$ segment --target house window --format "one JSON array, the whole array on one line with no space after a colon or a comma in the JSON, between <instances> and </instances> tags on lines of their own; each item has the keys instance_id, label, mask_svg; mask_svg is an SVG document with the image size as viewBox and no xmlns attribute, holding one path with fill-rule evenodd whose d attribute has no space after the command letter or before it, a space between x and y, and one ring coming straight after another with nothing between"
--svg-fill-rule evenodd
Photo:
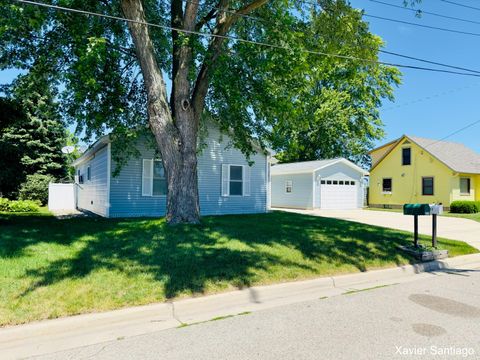
<instances>
[{"instance_id":1,"label":"house window","mask_svg":"<svg viewBox=\"0 0 480 360\"><path fill-rule=\"evenodd\" d=\"M411 165L411 148L409 147L402 149L402 165Z\"/></svg>"},{"instance_id":2,"label":"house window","mask_svg":"<svg viewBox=\"0 0 480 360\"><path fill-rule=\"evenodd\" d=\"M341 181L340 179L339 184L340 185L344 185L344 181Z\"/></svg>"},{"instance_id":3,"label":"house window","mask_svg":"<svg viewBox=\"0 0 480 360\"><path fill-rule=\"evenodd\" d=\"M229 175L229 194L235 196L242 196L243 194L243 166L231 165L230 164Z\"/></svg>"},{"instance_id":4,"label":"house window","mask_svg":"<svg viewBox=\"0 0 480 360\"><path fill-rule=\"evenodd\" d=\"M330 185L332 184L332 181L331 180L327 180L327 184Z\"/></svg>"},{"instance_id":5,"label":"house window","mask_svg":"<svg viewBox=\"0 0 480 360\"><path fill-rule=\"evenodd\" d=\"M226 197L231 196L250 196L251 192L250 185L251 181L250 180L251 167L247 165L240 165L222 164L222 170L221 177L222 175L221 188L221 194Z\"/></svg>"},{"instance_id":6,"label":"house window","mask_svg":"<svg viewBox=\"0 0 480 360\"><path fill-rule=\"evenodd\" d=\"M326 181L325 180L321 180L321 184L326 184Z\"/></svg>"},{"instance_id":7,"label":"house window","mask_svg":"<svg viewBox=\"0 0 480 360\"><path fill-rule=\"evenodd\" d=\"M153 185L152 192L153 196L157 196L166 195L167 193L167 186L165 172L162 161L160 160L154 160L153 169L153 181L152 187Z\"/></svg>"},{"instance_id":8,"label":"house window","mask_svg":"<svg viewBox=\"0 0 480 360\"><path fill-rule=\"evenodd\" d=\"M91 169L89 165L87 168L87 180L90 181L91 179Z\"/></svg>"},{"instance_id":9,"label":"house window","mask_svg":"<svg viewBox=\"0 0 480 360\"><path fill-rule=\"evenodd\" d=\"M471 191L471 179L469 178L460 178L460 193L464 195L469 195Z\"/></svg>"},{"instance_id":10,"label":"house window","mask_svg":"<svg viewBox=\"0 0 480 360\"><path fill-rule=\"evenodd\" d=\"M338 181L337 180L333 180L333 185L338 185Z\"/></svg>"},{"instance_id":11,"label":"house window","mask_svg":"<svg viewBox=\"0 0 480 360\"><path fill-rule=\"evenodd\" d=\"M166 177L162 161L160 160L147 159L143 159L142 186L142 196L162 196L166 195L167 191Z\"/></svg>"},{"instance_id":12,"label":"house window","mask_svg":"<svg viewBox=\"0 0 480 360\"><path fill-rule=\"evenodd\" d=\"M286 180L285 183L285 192L288 193L292 193L293 189L293 184L292 180Z\"/></svg>"},{"instance_id":13,"label":"house window","mask_svg":"<svg viewBox=\"0 0 480 360\"><path fill-rule=\"evenodd\" d=\"M422 195L427 196L435 195L434 194L434 181L433 177L423 177L422 180Z\"/></svg>"},{"instance_id":14,"label":"house window","mask_svg":"<svg viewBox=\"0 0 480 360\"><path fill-rule=\"evenodd\" d=\"M392 179L390 178L384 178L382 182L382 192L387 193L391 193L392 191Z\"/></svg>"},{"instance_id":15,"label":"house window","mask_svg":"<svg viewBox=\"0 0 480 360\"><path fill-rule=\"evenodd\" d=\"M350 185L355 185L355 181L350 181Z\"/></svg>"}]
</instances>

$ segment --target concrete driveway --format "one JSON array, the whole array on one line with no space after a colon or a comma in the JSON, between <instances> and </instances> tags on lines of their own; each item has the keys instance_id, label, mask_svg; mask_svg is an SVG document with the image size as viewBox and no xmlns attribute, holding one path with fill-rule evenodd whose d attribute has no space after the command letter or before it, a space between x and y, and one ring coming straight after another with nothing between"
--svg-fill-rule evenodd
<instances>
[{"instance_id":1,"label":"concrete driveway","mask_svg":"<svg viewBox=\"0 0 480 360\"><path fill-rule=\"evenodd\" d=\"M285 209L278 209L280 210L316 216L335 218L388 228L413 232L413 216L406 216L399 212L380 211L368 210L307 210ZM463 241L480 250L480 222L461 218L439 216L437 225L438 233L439 237ZM419 216L419 233L427 235L431 235L432 229L432 216Z\"/></svg>"}]
</instances>

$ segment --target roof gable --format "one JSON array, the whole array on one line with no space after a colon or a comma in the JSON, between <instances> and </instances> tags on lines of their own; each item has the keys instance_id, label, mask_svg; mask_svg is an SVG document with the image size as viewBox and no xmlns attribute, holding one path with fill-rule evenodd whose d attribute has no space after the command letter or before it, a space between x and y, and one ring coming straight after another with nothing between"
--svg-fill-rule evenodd
<instances>
[{"instance_id":1,"label":"roof gable","mask_svg":"<svg viewBox=\"0 0 480 360\"><path fill-rule=\"evenodd\" d=\"M348 166L365 175L368 175L368 172L347 159L343 158L335 158L333 159L328 159L309 161L299 162L280 164L275 165L271 167L271 174L274 175L284 174L307 173L312 173L316 171L338 163L343 163Z\"/></svg>"},{"instance_id":2,"label":"roof gable","mask_svg":"<svg viewBox=\"0 0 480 360\"><path fill-rule=\"evenodd\" d=\"M442 141L406 135L396 140L396 144L386 153L380 158L372 168L372 170L386 158L398 145L406 143L402 140L405 140L415 144L437 159L453 171L461 173L471 173L476 174L480 173L480 154L478 154L461 143ZM379 149L384 146L377 148Z\"/></svg>"}]
</instances>

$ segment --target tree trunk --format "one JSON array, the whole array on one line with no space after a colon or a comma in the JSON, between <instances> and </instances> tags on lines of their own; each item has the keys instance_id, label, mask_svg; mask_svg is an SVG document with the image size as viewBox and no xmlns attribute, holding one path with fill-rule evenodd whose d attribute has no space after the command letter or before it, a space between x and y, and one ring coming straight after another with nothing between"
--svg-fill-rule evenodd
<instances>
[{"instance_id":1,"label":"tree trunk","mask_svg":"<svg viewBox=\"0 0 480 360\"><path fill-rule=\"evenodd\" d=\"M164 159L164 164L167 176L168 191L167 194L167 209L166 218L169 224L188 223L199 223L199 217L198 185L197 168L197 132L187 133L181 129L180 134L181 139L178 152L171 154L165 154ZM178 114L175 118L182 117L181 122L189 123L193 123L194 119L191 113Z\"/></svg>"},{"instance_id":2,"label":"tree trunk","mask_svg":"<svg viewBox=\"0 0 480 360\"><path fill-rule=\"evenodd\" d=\"M188 223L198 223L200 218L199 211L196 149L197 145L198 119L191 108L189 99L176 96L173 117L167 100L165 83L155 57L148 27L140 22L145 22L145 15L141 0L122 0L122 9L126 18L137 21L127 23L135 46L137 56L141 69L148 97L148 106L149 124L161 154L167 179L167 208L166 219L169 224Z\"/></svg>"}]
</instances>

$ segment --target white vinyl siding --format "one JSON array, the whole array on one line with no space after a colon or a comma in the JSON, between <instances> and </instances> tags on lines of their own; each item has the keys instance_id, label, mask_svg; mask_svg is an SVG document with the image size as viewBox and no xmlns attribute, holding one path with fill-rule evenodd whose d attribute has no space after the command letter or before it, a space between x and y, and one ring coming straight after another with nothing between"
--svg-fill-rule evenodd
<instances>
[{"instance_id":1,"label":"white vinyl siding","mask_svg":"<svg viewBox=\"0 0 480 360\"><path fill-rule=\"evenodd\" d=\"M94 156L82 163L76 166L77 182L75 187L77 200L76 207L79 209L89 211L102 216L107 216L109 204L108 195L108 152L107 150L108 146L105 146L97 151ZM89 181L87 178L89 171L90 172Z\"/></svg>"}]
</instances>

